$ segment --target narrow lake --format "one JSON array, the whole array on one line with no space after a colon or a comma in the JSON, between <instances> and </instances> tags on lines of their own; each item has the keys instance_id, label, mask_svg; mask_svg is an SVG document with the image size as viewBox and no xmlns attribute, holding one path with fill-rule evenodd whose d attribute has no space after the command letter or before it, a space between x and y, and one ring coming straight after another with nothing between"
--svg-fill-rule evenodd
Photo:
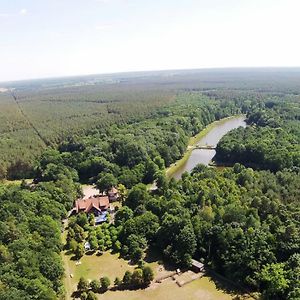
<instances>
[{"instance_id":1,"label":"narrow lake","mask_svg":"<svg viewBox=\"0 0 300 300\"><path fill-rule=\"evenodd\" d=\"M223 136L233 129L237 128L241 126L246 127L245 116L236 116L238 117L223 120L216 122L215 126L204 136L196 143L196 145L203 146L210 146L215 147ZM216 150L202 149L194 149L185 163L181 167L176 170L172 176L176 179L180 179L182 174L186 171L190 172L196 165L200 163L208 165L216 154Z\"/></svg>"}]
</instances>

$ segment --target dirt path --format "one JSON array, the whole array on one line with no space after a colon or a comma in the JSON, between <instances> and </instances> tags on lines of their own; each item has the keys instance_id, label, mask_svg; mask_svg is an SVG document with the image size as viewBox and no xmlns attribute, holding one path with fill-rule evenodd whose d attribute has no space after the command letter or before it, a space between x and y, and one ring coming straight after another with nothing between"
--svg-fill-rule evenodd
<instances>
[{"instance_id":1,"label":"dirt path","mask_svg":"<svg viewBox=\"0 0 300 300\"><path fill-rule=\"evenodd\" d=\"M64 252L61 253L64 266L65 270L65 276L64 280L65 290L65 298L66 300L70 300L71 298L70 291L72 291L72 282L70 277L71 273L70 268L68 261L68 257L66 256Z\"/></svg>"},{"instance_id":2,"label":"dirt path","mask_svg":"<svg viewBox=\"0 0 300 300\"><path fill-rule=\"evenodd\" d=\"M65 270L64 274L65 274L64 282L65 290L65 299L67 300L71 300L71 292L73 289L71 277L70 278L71 272L69 262L69 258L70 257L66 256L65 251L62 251L61 254L62 259L64 268ZM61 237L63 244L64 244L66 240L66 236L67 232L66 229L68 226L68 218L63 221L63 227L64 229L62 234Z\"/></svg>"}]
</instances>

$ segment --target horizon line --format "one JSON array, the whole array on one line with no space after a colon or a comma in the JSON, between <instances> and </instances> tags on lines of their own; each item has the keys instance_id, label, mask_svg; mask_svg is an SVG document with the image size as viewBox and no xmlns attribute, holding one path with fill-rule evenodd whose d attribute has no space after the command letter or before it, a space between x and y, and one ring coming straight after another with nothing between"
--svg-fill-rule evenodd
<instances>
[{"instance_id":1,"label":"horizon line","mask_svg":"<svg viewBox=\"0 0 300 300\"><path fill-rule=\"evenodd\" d=\"M0 81L0 85L4 84L30 81L47 80L51 80L69 78L85 77L94 76L108 76L122 74L146 73L162 72L181 71L198 71L221 70L256 69L300 69L300 65L298 66L243 66L213 67L185 68L179 69L181 68L167 69L157 69L139 70L131 71L133 70L125 71L121 71L98 73L85 73L73 75L67 75L47 76L28 78ZM4 87L4 86L0 86L0 87Z\"/></svg>"}]
</instances>

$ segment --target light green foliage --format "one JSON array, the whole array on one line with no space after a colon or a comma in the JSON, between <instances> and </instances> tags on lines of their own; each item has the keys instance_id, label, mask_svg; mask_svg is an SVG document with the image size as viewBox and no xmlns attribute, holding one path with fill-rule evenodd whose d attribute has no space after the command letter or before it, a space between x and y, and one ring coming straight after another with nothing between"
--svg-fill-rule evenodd
<instances>
[{"instance_id":1,"label":"light green foliage","mask_svg":"<svg viewBox=\"0 0 300 300\"><path fill-rule=\"evenodd\" d=\"M289 281L287 278L287 272L284 267L285 267L283 263L279 263L275 264L271 264L265 265L260 274L259 275L263 285L264 285L264 291L263 293L267 300L268 299L273 299L274 295L276 297L281 294L283 295L288 287L289 285Z\"/></svg>"}]
</instances>

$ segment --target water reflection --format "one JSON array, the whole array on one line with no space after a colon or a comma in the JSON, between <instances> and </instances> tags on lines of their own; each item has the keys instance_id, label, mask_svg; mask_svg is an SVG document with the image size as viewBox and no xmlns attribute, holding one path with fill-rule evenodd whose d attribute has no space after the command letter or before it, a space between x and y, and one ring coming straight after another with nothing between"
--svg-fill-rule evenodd
<instances>
[{"instance_id":1,"label":"water reflection","mask_svg":"<svg viewBox=\"0 0 300 300\"><path fill-rule=\"evenodd\" d=\"M246 128L245 117L241 116L235 118L226 120L218 124L201 139L196 145L209 145L215 147L222 137L227 133L233 129L237 128L241 126ZM184 165L173 174L174 178L178 179L181 177L182 173L186 171L190 172L196 165L200 163L208 165L215 155L216 154L215 150L196 149L192 151L192 152L189 158Z\"/></svg>"}]
</instances>

